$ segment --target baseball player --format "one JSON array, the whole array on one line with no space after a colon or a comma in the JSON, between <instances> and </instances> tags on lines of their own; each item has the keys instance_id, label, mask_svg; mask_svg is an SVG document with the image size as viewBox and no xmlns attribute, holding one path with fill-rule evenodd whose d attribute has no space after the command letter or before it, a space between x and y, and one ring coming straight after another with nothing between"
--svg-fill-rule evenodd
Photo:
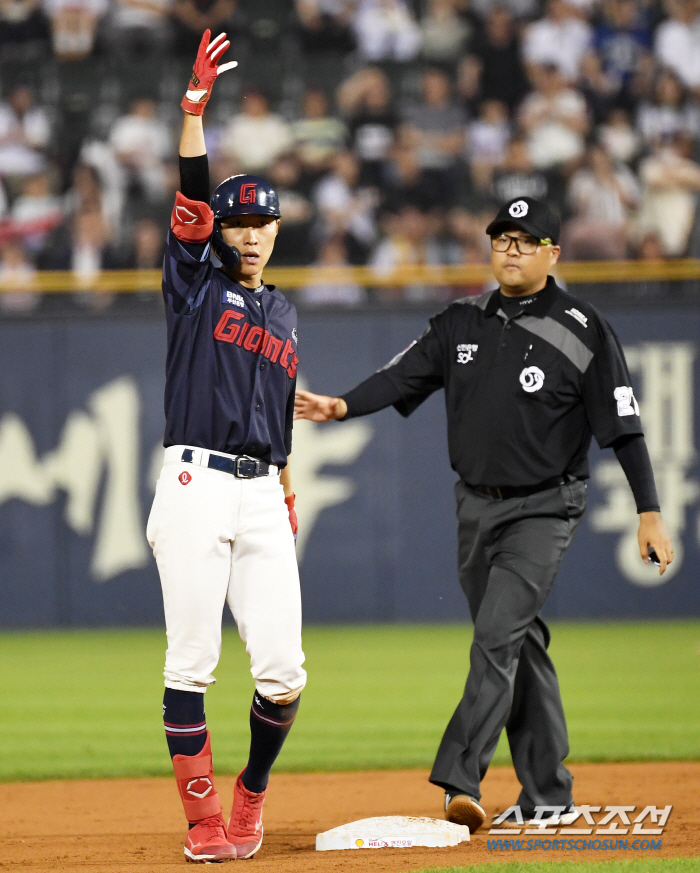
<instances>
[{"instance_id":1,"label":"baseball player","mask_svg":"<svg viewBox=\"0 0 700 873\"><path fill-rule=\"evenodd\" d=\"M184 849L188 861L205 862L252 858L263 840L262 811L270 770L293 723L307 676L302 665L300 588L295 553L296 519L289 470L297 362L296 309L279 291L261 281L281 223L277 193L262 177L235 175L220 184L209 203L209 172L201 117L217 76L236 63L216 64L229 45L223 33L211 42L208 29L203 35L189 88L181 104L185 114L180 149L181 191L177 193L164 263L163 282L168 334L165 399L165 457L146 531L161 578L167 634L163 712L167 741L189 829ZM212 753L203 700L220 655L222 610L227 601L250 659L255 691L250 712L251 743L248 763L236 780L231 816L225 821L213 778Z\"/></svg>"},{"instance_id":2,"label":"baseball player","mask_svg":"<svg viewBox=\"0 0 700 873\"><path fill-rule=\"evenodd\" d=\"M662 574L674 555L660 512L654 477L623 352L611 327L591 305L562 291L549 274L560 254L558 218L546 204L526 196L506 203L486 230L491 239L492 267L501 288L456 302L432 319L422 336L377 373L340 398L297 392L296 416L318 422L364 415L391 405L407 417L435 390L445 389L450 461L460 480L456 483L459 577L475 625L465 692L444 734L429 780L445 790L446 819L477 829L484 823L480 786L504 727L507 731L513 763L522 788L518 803L524 817L534 817L538 808L551 824L572 821L572 776L563 763L570 749L556 672L547 652L551 634L540 613L562 558L585 511L589 445L593 434L601 447L613 447L631 486L639 515L638 541L642 559L648 563L652 549Z\"/></svg>"}]
</instances>

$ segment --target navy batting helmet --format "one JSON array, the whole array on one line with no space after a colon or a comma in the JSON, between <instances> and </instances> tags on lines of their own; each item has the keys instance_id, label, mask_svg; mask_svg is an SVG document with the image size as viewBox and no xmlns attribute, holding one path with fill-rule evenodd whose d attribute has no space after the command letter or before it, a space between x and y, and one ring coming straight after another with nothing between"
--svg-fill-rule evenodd
<instances>
[{"instance_id":1,"label":"navy batting helmet","mask_svg":"<svg viewBox=\"0 0 700 873\"><path fill-rule=\"evenodd\" d=\"M234 269L239 266L241 257L238 249L224 242L220 223L221 219L243 215L259 215L280 218L279 198L273 187L263 178L247 174L238 174L230 177L222 182L215 190L210 204L214 214L214 229L212 244L215 253L224 266Z\"/></svg>"},{"instance_id":2,"label":"navy batting helmet","mask_svg":"<svg viewBox=\"0 0 700 873\"><path fill-rule=\"evenodd\" d=\"M246 174L241 174L230 177L222 182L216 189L211 200L211 206L215 219L252 214L263 215L280 218L279 198L273 187L263 178Z\"/></svg>"}]
</instances>

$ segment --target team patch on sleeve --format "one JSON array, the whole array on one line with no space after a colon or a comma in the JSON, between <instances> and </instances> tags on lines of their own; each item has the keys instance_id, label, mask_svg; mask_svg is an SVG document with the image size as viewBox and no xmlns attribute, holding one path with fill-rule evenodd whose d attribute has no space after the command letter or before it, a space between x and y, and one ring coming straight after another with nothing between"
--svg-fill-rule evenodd
<instances>
[{"instance_id":1,"label":"team patch on sleeve","mask_svg":"<svg viewBox=\"0 0 700 873\"><path fill-rule=\"evenodd\" d=\"M622 417L629 416L639 416L639 407L633 392L633 388L629 386L621 386L614 389L614 397L617 403L617 414Z\"/></svg>"},{"instance_id":2,"label":"team patch on sleeve","mask_svg":"<svg viewBox=\"0 0 700 873\"><path fill-rule=\"evenodd\" d=\"M201 201L191 200L183 196L181 192L177 192L175 203L171 218L171 230L179 240L189 243L202 243L207 241L213 232L214 215L209 205Z\"/></svg>"}]
</instances>

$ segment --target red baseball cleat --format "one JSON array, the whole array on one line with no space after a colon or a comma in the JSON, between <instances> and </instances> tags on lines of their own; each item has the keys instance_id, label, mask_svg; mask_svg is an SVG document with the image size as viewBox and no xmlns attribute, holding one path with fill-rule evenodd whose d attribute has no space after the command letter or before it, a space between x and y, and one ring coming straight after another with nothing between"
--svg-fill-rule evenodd
<instances>
[{"instance_id":1,"label":"red baseball cleat","mask_svg":"<svg viewBox=\"0 0 700 873\"><path fill-rule=\"evenodd\" d=\"M235 783L234 792L233 807L228 826L227 835L229 842L235 846L238 859L244 859L251 858L261 846L263 838L262 810L266 792L254 793L247 790L243 784L240 773Z\"/></svg>"},{"instance_id":2,"label":"red baseball cleat","mask_svg":"<svg viewBox=\"0 0 700 873\"><path fill-rule=\"evenodd\" d=\"M179 791L187 820L195 825L188 831L184 851L187 861L204 863L235 860L237 856L236 848L227 840L225 823L222 815L220 799L213 782L213 767L209 732L207 732L205 744L201 751L195 756L174 755L173 765Z\"/></svg>"},{"instance_id":3,"label":"red baseball cleat","mask_svg":"<svg viewBox=\"0 0 700 873\"><path fill-rule=\"evenodd\" d=\"M189 831L185 842L184 853L188 862L208 863L237 860L237 848L227 840L225 823L222 815L218 814L199 821Z\"/></svg>"}]
</instances>

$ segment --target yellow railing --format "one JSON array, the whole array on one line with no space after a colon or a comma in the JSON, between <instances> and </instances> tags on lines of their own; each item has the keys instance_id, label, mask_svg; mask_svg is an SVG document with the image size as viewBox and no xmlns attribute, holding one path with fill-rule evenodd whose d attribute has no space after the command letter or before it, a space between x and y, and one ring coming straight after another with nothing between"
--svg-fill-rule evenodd
<instances>
[{"instance_id":1,"label":"yellow railing","mask_svg":"<svg viewBox=\"0 0 700 873\"><path fill-rule=\"evenodd\" d=\"M265 271L265 281L286 290L300 289L313 284L354 284L370 287L400 287L418 284L433 286L478 287L493 277L489 265L402 267L389 273L380 273L369 267L341 267L337 268L303 267L270 268ZM569 284L661 281L700 280L700 259L681 259L668 261L569 262L560 264L555 273ZM44 293L60 293L82 291L127 293L159 291L161 286L161 270L105 270L88 281L68 271L52 271L38 272L17 285L11 281L0 283L0 293L28 290Z\"/></svg>"}]
</instances>

